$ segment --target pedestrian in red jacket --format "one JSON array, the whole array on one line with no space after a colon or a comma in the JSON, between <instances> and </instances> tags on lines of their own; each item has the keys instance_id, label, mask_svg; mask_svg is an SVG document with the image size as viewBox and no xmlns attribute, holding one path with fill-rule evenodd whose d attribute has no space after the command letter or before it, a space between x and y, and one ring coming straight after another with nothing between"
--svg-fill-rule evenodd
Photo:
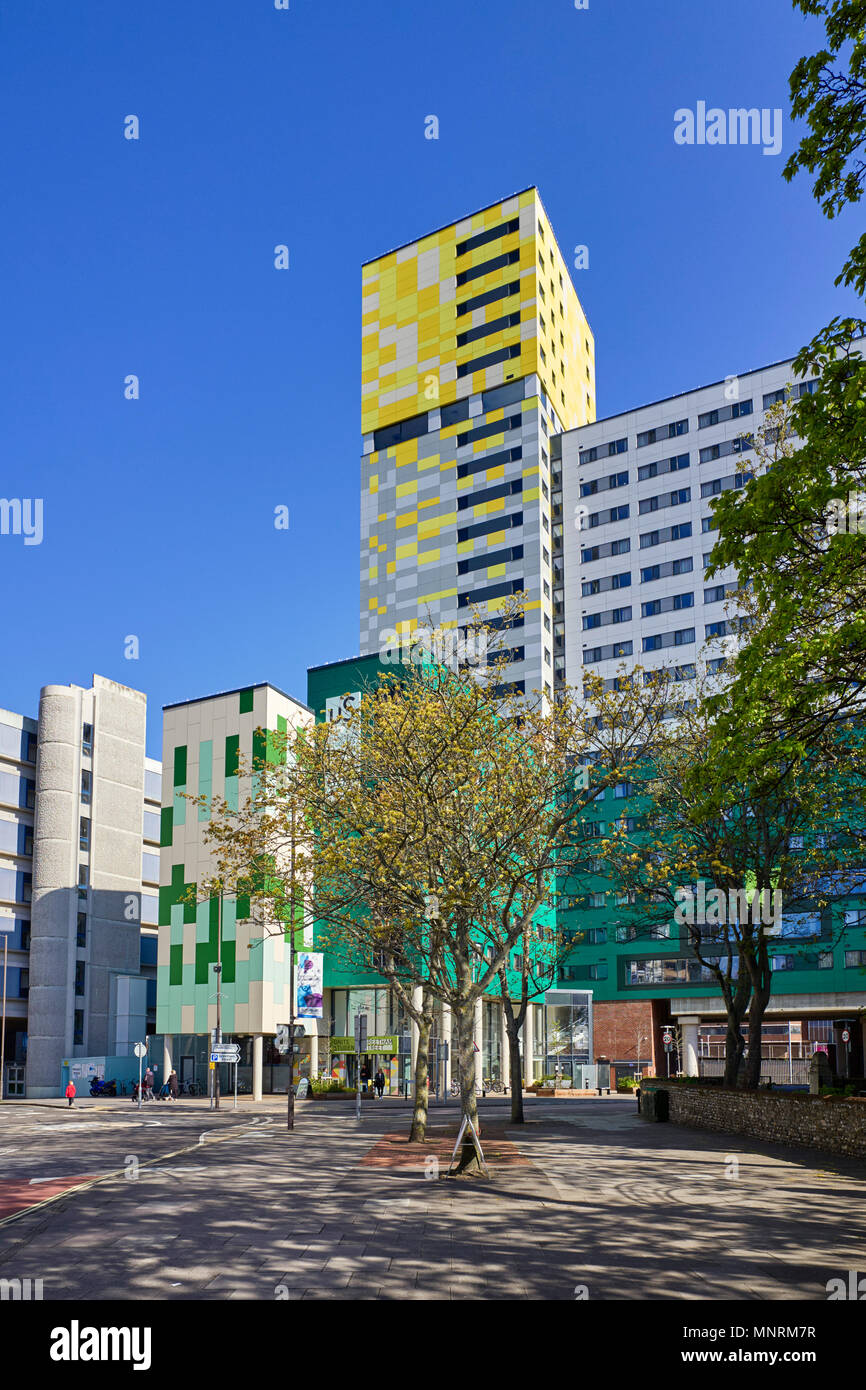
<instances>
[{"instance_id":1,"label":"pedestrian in red jacket","mask_svg":"<svg viewBox=\"0 0 866 1390\"><path fill-rule=\"evenodd\" d=\"M68 1106L72 1107L76 1093L76 1089L74 1084L71 1079L66 1088L65 1093L68 1102Z\"/></svg>"}]
</instances>

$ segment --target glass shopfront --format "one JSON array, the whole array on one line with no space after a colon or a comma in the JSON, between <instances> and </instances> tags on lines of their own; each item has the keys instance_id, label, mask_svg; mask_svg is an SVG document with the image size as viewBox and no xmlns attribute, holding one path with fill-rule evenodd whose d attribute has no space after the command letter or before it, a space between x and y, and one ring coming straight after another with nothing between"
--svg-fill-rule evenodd
<instances>
[{"instance_id":1,"label":"glass shopfront","mask_svg":"<svg viewBox=\"0 0 866 1390\"><path fill-rule=\"evenodd\" d=\"M489 1081L504 1082L503 1067L504 1059L502 1055L502 1004L497 1000L485 999L482 1003L482 1053L481 1060L482 1074L481 1079L485 1090Z\"/></svg>"},{"instance_id":2,"label":"glass shopfront","mask_svg":"<svg viewBox=\"0 0 866 1390\"><path fill-rule=\"evenodd\" d=\"M551 991L546 994L544 1007L545 1075L573 1079L579 1075L577 1068L591 1062L592 1016L592 994L588 991Z\"/></svg>"},{"instance_id":3,"label":"glass shopfront","mask_svg":"<svg viewBox=\"0 0 866 1390\"><path fill-rule=\"evenodd\" d=\"M329 1049L327 1055L320 1058L320 1075L339 1081L343 1085L354 1089L358 1083L359 1071L365 1067L369 1076L369 1087L376 1070L381 1069L385 1076L384 1095L408 1095L411 1082L411 1026L402 1004L387 987L370 987L332 990ZM368 1051L358 1058L355 1051L354 1035L355 1017L365 1013L367 1020Z\"/></svg>"}]
</instances>

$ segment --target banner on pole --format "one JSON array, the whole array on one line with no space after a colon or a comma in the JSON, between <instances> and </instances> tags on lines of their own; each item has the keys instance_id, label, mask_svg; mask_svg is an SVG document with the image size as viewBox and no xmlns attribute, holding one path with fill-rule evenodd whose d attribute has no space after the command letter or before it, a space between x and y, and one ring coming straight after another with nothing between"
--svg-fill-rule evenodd
<instances>
[{"instance_id":1,"label":"banner on pole","mask_svg":"<svg viewBox=\"0 0 866 1390\"><path fill-rule=\"evenodd\" d=\"M300 951L297 955L296 1010L296 1017L323 1018L323 954Z\"/></svg>"}]
</instances>

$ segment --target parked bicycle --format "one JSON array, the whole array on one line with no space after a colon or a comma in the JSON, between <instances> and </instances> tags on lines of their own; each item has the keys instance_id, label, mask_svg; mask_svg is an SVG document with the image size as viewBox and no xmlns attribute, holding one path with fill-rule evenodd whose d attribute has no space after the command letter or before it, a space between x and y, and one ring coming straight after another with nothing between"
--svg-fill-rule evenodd
<instances>
[{"instance_id":1,"label":"parked bicycle","mask_svg":"<svg viewBox=\"0 0 866 1390\"><path fill-rule=\"evenodd\" d=\"M498 1078L488 1077L483 1080L482 1087L484 1092L497 1093L504 1093L505 1088L503 1083Z\"/></svg>"}]
</instances>

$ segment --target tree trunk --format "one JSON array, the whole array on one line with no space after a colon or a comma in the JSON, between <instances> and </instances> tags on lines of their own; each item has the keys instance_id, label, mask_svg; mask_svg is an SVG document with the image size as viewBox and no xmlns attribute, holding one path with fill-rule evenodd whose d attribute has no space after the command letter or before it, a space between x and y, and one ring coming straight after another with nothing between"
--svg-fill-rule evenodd
<instances>
[{"instance_id":1,"label":"tree trunk","mask_svg":"<svg viewBox=\"0 0 866 1390\"><path fill-rule=\"evenodd\" d=\"M511 1092L511 1122L517 1124L524 1123L523 1094L523 1071L520 1053L520 1030L525 1018L526 1008L524 1001L516 1014L507 992L507 979L503 970L500 974L500 991L509 1047L509 1081Z\"/></svg>"},{"instance_id":2,"label":"tree trunk","mask_svg":"<svg viewBox=\"0 0 866 1390\"><path fill-rule=\"evenodd\" d=\"M758 947L757 956L749 960L749 970L752 986L752 994L749 1012L748 1037L748 1053L745 1064L743 1085L746 1090L756 1090L760 1082L760 1075L762 1044L762 1024L770 996L771 974L766 944L762 939Z\"/></svg>"},{"instance_id":3,"label":"tree trunk","mask_svg":"<svg viewBox=\"0 0 866 1390\"><path fill-rule=\"evenodd\" d=\"M511 1123L524 1124L523 1089L523 1067L520 1052L520 1033L516 1018L506 1016L506 1022L509 1045L509 1067L511 1094Z\"/></svg>"},{"instance_id":4,"label":"tree trunk","mask_svg":"<svg viewBox=\"0 0 866 1390\"><path fill-rule=\"evenodd\" d=\"M475 1000L469 1004L462 1000L459 1007L454 1009L457 1025L460 1071L462 1118L467 1116L480 1136L476 1092L476 1056L474 1042ZM461 1153L456 1171L461 1172L478 1166L477 1157L471 1136L467 1130L463 1142Z\"/></svg>"},{"instance_id":5,"label":"tree trunk","mask_svg":"<svg viewBox=\"0 0 866 1390\"><path fill-rule=\"evenodd\" d=\"M726 981L722 991L725 1000L727 1019L724 1083L725 1087L732 1089L737 1086L744 1046L741 1026L751 992L751 981L748 973L743 967L743 961L740 957L736 989L732 991L730 979Z\"/></svg>"},{"instance_id":6,"label":"tree trunk","mask_svg":"<svg viewBox=\"0 0 866 1390\"><path fill-rule=\"evenodd\" d=\"M732 1007L727 1014L727 1029L726 1033L724 1085L727 1089L736 1087L744 1044L740 1026L741 1019Z\"/></svg>"},{"instance_id":7,"label":"tree trunk","mask_svg":"<svg viewBox=\"0 0 866 1390\"><path fill-rule=\"evenodd\" d=\"M422 1010L418 1025L419 1030L416 1060L414 1072L414 1107L409 1139L409 1143L420 1143L425 1141L428 1115L428 1096L429 1046L432 1023L432 1015L429 992L425 987L422 1002Z\"/></svg>"}]
</instances>

